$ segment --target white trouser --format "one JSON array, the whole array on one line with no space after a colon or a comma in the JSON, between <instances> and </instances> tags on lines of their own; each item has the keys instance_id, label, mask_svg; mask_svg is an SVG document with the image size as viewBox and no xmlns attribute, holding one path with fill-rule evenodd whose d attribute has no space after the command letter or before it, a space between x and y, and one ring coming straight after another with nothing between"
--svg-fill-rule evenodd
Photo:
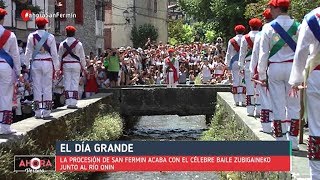
<instances>
[{"instance_id":1,"label":"white trouser","mask_svg":"<svg viewBox=\"0 0 320 180\"><path fill-rule=\"evenodd\" d=\"M263 132L268 132L269 134L272 130L271 122L273 118L272 116L273 114L271 108L271 104L269 91L267 87L265 87L259 86L258 91L259 89L259 94L261 106L261 112L260 116L262 128Z\"/></svg>"},{"instance_id":2,"label":"white trouser","mask_svg":"<svg viewBox=\"0 0 320 180\"><path fill-rule=\"evenodd\" d=\"M176 88L177 87L178 81L176 82L174 82L174 72L168 72L168 82L167 87L170 88Z\"/></svg>"},{"instance_id":3,"label":"white trouser","mask_svg":"<svg viewBox=\"0 0 320 180\"><path fill-rule=\"evenodd\" d=\"M69 105L76 106L79 94L78 90L79 88L80 72L81 70L80 65L79 67L69 68L63 68L64 80L64 84L66 101L66 105Z\"/></svg>"},{"instance_id":4,"label":"white trouser","mask_svg":"<svg viewBox=\"0 0 320 180\"><path fill-rule=\"evenodd\" d=\"M320 119L319 115L320 97L320 72L319 70L315 70L311 72L309 77L307 81L306 97L307 105L307 111L308 119L309 135L312 136L320 137ZM312 180L320 180L320 159L317 159L317 161L311 160L310 159L309 163L311 170L311 176ZM320 144L317 145L320 146Z\"/></svg>"},{"instance_id":5,"label":"white trouser","mask_svg":"<svg viewBox=\"0 0 320 180\"><path fill-rule=\"evenodd\" d=\"M53 68L52 61L33 61L32 64L31 75L33 86L33 90L35 105L35 116L38 117L42 117L40 116L46 117L50 116L50 115L52 108L52 98Z\"/></svg>"},{"instance_id":6,"label":"white trouser","mask_svg":"<svg viewBox=\"0 0 320 180\"><path fill-rule=\"evenodd\" d=\"M247 109L247 114L250 115L254 115L255 104L255 100L254 95L255 95L254 88L254 84L252 80L251 79L251 75L249 67L250 65L250 61L246 61L245 66L245 79L246 91Z\"/></svg>"},{"instance_id":7,"label":"white trouser","mask_svg":"<svg viewBox=\"0 0 320 180\"><path fill-rule=\"evenodd\" d=\"M289 135L286 138L286 134L289 130L290 135L290 129L293 124L297 125L299 123L298 119L300 118L300 93L298 93L297 97L288 97L292 87L288 83L292 67L292 63L273 63L269 65L268 74L269 78L268 80L269 84L269 88L273 113L274 118L273 121L275 127L275 123L281 121L281 129L283 136L279 136L275 139L282 140L288 140L292 141L292 147L295 148L298 146L298 138L297 140L298 133L293 136ZM291 125L286 124L287 121L289 121ZM299 126L295 128L299 128Z\"/></svg>"},{"instance_id":8,"label":"white trouser","mask_svg":"<svg viewBox=\"0 0 320 180\"><path fill-rule=\"evenodd\" d=\"M256 116L260 116L261 108L261 101L260 92L262 88L260 84L255 84L254 82L255 98L255 114Z\"/></svg>"},{"instance_id":9,"label":"white trouser","mask_svg":"<svg viewBox=\"0 0 320 180\"><path fill-rule=\"evenodd\" d=\"M235 103L237 104L241 102L241 103L245 103L245 98L244 89L242 81L242 77L240 75L240 67L238 65L238 61L234 62L233 62L231 71L232 75L232 79L233 83L232 86L234 90L233 91L233 95Z\"/></svg>"},{"instance_id":10,"label":"white trouser","mask_svg":"<svg viewBox=\"0 0 320 180\"><path fill-rule=\"evenodd\" d=\"M14 87L13 79L15 75L12 69L7 63L1 62L0 65L0 133L2 132L6 132L10 130L10 126L12 123L12 106Z\"/></svg>"}]
</instances>

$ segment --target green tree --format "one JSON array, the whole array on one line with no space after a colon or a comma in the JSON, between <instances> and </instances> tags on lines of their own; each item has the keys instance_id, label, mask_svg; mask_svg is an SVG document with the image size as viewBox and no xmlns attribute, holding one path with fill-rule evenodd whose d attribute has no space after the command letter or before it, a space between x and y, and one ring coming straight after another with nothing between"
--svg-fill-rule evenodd
<instances>
[{"instance_id":1,"label":"green tree","mask_svg":"<svg viewBox=\"0 0 320 180\"><path fill-rule=\"evenodd\" d=\"M320 2L320 0L309 0L305 1L297 0L291 0L291 4L290 6L289 13L292 17L293 18L299 21L302 21L303 17L308 13L315 8L317 8ZM262 14L263 12L267 7L268 0L259 0L259 1L255 3L251 3L246 6L245 15L246 18L255 17L262 17Z\"/></svg>"},{"instance_id":2,"label":"green tree","mask_svg":"<svg viewBox=\"0 0 320 180\"><path fill-rule=\"evenodd\" d=\"M181 20L175 20L177 21L173 21L169 22L168 34L169 36L169 42L171 45L175 45L179 43L190 43L194 41L195 31L193 27L187 24L183 24L185 23Z\"/></svg>"},{"instance_id":3,"label":"green tree","mask_svg":"<svg viewBox=\"0 0 320 180\"><path fill-rule=\"evenodd\" d=\"M135 48L142 47L144 46L147 41L148 37L149 39L150 37L151 41L156 41L158 37L158 31L153 25L149 24L140 25L138 29L136 26L133 27L131 31L131 35L130 39L131 39Z\"/></svg>"}]
</instances>

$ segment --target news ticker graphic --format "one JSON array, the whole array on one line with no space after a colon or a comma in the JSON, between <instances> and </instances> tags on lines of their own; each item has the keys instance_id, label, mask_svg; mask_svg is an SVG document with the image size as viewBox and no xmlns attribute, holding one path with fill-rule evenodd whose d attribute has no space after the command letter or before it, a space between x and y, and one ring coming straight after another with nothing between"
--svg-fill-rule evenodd
<instances>
[{"instance_id":1,"label":"news ticker graphic","mask_svg":"<svg viewBox=\"0 0 320 180\"><path fill-rule=\"evenodd\" d=\"M291 167L291 145L289 141L272 141L268 142L262 141L172 141L89 141L85 142L77 141L59 141L56 145L56 171L61 172L104 172L127 171L265 171L290 171Z\"/></svg>"},{"instance_id":2,"label":"news ticker graphic","mask_svg":"<svg viewBox=\"0 0 320 180\"><path fill-rule=\"evenodd\" d=\"M55 171L55 156L43 155L15 155L14 158L14 171L17 172L31 172L29 173L36 172Z\"/></svg>"}]
</instances>

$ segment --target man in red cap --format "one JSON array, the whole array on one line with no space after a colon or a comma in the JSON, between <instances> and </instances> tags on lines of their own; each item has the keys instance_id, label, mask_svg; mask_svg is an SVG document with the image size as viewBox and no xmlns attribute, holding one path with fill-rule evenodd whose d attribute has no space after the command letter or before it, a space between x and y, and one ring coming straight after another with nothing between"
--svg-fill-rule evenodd
<instances>
[{"instance_id":1,"label":"man in red cap","mask_svg":"<svg viewBox=\"0 0 320 180\"><path fill-rule=\"evenodd\" d=\"M86 64L85 57L85 55L82 43L78 40L74 38L76 30L76 28L72 26L67 26L66 29L66 33L67 37L64 41L60 43L58 54L59 54L59 58L61 61L61 69L64 75L64 81L65 95L67 108L77 108L78 93L78 89L80 77L81 69L82 71Z\"/></svg>"},{"instance_id":2,"label":"man in red cap","mask_svg":"<svg viewBox=\"0 0 320 180\"><path fill-rule=\"evenodd\" d=\"M256 104L261 104L260 119L260 120L262 127L262 132L268 133L272 133L271 120L271 110L270 97L267 89L266 86L263 86L259 83L255 83L257 98L256 100ZM260 79L258 77L257 67L259 58L260 43L261 37L261 32L260 32L256 35L255 39L250 63L250 69L251 77L255 82L259 82L256 80ZM269 8L263 12L265 23L270 23L273 19Z\"/></svg>"},{"instance_id":3,"label":"man in red cap","mask_svg":"<svg viewBox=\"0 0 320 180\"><path fill-rule=\"evenodd\" d=\"M308 154L311 178L313 180L320 180L320 120L319 116L320 94L320 48L320 26L319 21L320 15L320 8L317 8L305 16L300 28L298 41L291 73L289 81L295 91L299 91L299 86L304 86L304 107L306 111L304 113L304 119L308 121L309 132L308 149Z\"/></svg>"},{"instance_id":4,"label":"man in red cap","mask_svg":"<svg viewBox=\"0 0 320 180\"><path fill-rule=\"evenodd\" d=\"M256 35L258 34L262 24L261 20L257 18L254 18L249 21L249 25L251 29L251 31L243 37L242 36L241 43L239 56L239 60L238 64L240 68L240 73L244 72L246 89L246 99L247 115L253 117L254 115L255 107L254 86L253 82L251 81L251 77L250 70L249 70L252 52L253 47L254 43L253 44ZM256 116L260 115L259 109L257 109L256 112Z\"/></svg>"},{"instance_id":5,"label":"man in red cap","mask_svg":"<svg viewBox=\"0 0 320 180\"><path fill-rule=\"evenodd\" d=\"M225 63L227 67L232 74L232 92L236 106L240 106L240 102L243 107L245 105L245 101L244 96L245 92L245 88L241 82L240 69L238 65L240 46L241 38L242 38L245 31L245 27L242 25L238 25L234 28L236 35L236 36L230 39L228 43L227 53L226 54Z\"/></svg>"},{"instance_id":6,"label":"man in red cap","mask_svg":"<svg viewBox=\"0 0 320 180\"><path fill-rule=\"evenodd\" d=\"M274 116L273 123L273 132L276 139L281 141L286 140L291 140L293 150L299 150L297 137L299 133L300 103L299 93L295 94L292 93L290 84L288 83L295 51L297 35L299 23L297 22L288 15L288 9L290 4L290 0L271 0L269 4L272 16L276 19L265 25L261 33L261 41L258 66L259 78L263 83L267 82L268 88L270 93L273 115Z\"/></svg>"},{"instance_id":7,"label":"man in red cap","mask_svg":"<svg viewBox=\"0 0 320 180\"><path fill-rule=\"evenodd\" d=\"M3 26L5 16L7 13L5 9L0 8L0 78L0 134L10 134L16 132L13 130L11 130L10 126L13 120L12 106L14 89L14 85L16 81L20 74L21 68L20 58L19 54L19 50L15 34L10 31L5 29Z\"/></svg>"},{"instance_id":8,"label":"man in red cap","mask_svg":"<svg viewBox=\"0 0 320 180\"><path fill-rule=\"evenodd\" d=\"M38 28L35 32L29 34L27 41L26 53L26 64L28 68L30 64L31 80L33 84L34 99L34 103L35 117L47 119L51 117L50 114L53 106L52 95L52 87L53 83L54 73L60 69L56 43L54 35L46 32L45 28L48 21L45 17L37 17L35 21Z\"/></svg>"},{"instance_id":9,"label":"man in red cap","mask_svg":"<svg viewBox=\"0 0 320 180\"><path fill-rule=\"evenodd\" d=\"M172 48L171 47L168 51L169 56L165 59L164 68L164 74L166 75L166 79L167 87L169 88L173 88L177 87L178 82L179 78L179 62L175 56L175 54L174 56L175 50Z\"/></svg>"}]
</instances>

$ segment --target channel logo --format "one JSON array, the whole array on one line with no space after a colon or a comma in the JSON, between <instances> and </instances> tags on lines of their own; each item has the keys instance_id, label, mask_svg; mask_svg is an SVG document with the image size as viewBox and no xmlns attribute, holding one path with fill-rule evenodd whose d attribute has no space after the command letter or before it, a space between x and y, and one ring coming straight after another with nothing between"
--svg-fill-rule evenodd
<instances>
[{"instance_id":1,"label":"channel logo","mask_svg":"<svg viewBox=\"0 0 320 180\"><path fill-rule=\"evenodd\" d=\"M14 157L14 171L17 172L18 172L39 173L49 171L55 171L55 156L43 155L17 155L15 156Z\"/></svg>"},{"instance_id":2,"label":"channel logo","mask_svg":"<svg viewBox=\"0 0 320 180\"><path fill-rule=\"evenodd\" d=\"M22 10L20 15L21 15L22 20L26 22L26 21L30 21L31 19L32 14L31 10Z\"/></svg>"}]
</instances>

